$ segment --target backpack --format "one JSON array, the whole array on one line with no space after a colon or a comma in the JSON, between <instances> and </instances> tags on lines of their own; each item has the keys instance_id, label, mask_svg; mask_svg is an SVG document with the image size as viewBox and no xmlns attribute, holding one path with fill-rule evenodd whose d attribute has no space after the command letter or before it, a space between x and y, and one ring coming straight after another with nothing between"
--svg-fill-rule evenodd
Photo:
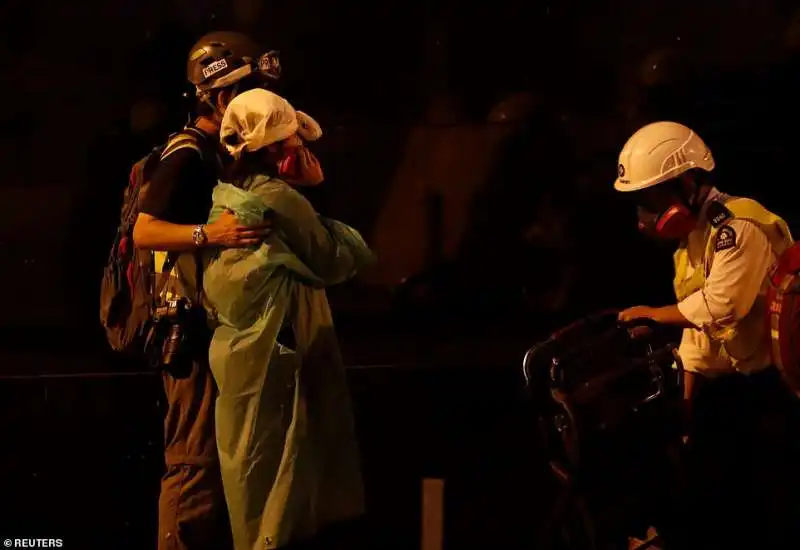
<instances>
[{"instance_id":1,"label":"backpack","mask_svg":"<svg viewBox=\"0 0 800 550\"><path fill-rule=\"evenodd\" d=\"M770 272L767 293L768 314L767 319L773 361L787 384L796 395L800 396L800 337L800 277L800 243L796 243L784 251Z\"/></svg>"},{"instance_id":2,"label":"backpack","mask_svg":"<svg viewBox=\"0 0 800 550\"><path fill-rule=\"evenodd\" d=\"M177 254L168 254L162 270L161 281L156 281L155 257L153 252L137 249L133 241L133 229L140 210L140 201L143 191L159 162L179 149L192 148L203 156L200 139L200 132L190 127L181 132L171 135L166 144L157 147L133 165L124 194L120 221L102 278L100 294L100 320L111 348L122 353L143 353L145 341L152 321L157 299L161 294L177 259Z\"/></svg>"}]
</instances>

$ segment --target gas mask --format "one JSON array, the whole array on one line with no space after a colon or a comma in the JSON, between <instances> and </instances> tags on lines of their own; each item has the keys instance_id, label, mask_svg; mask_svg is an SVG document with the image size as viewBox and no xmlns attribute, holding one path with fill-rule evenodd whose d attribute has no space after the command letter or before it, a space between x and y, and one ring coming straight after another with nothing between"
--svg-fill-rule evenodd
<instances>
[{"instance_id":1,"label":"gas mask","mask_svg":"<svg viewBox=\"0 0 800 550\"><path fill-rule=\"evenodd\" d=\"M697 219L686 206L679 204L673 204L659 214L655 214L641 206L637 207L638 226L639 230L651 237L669 241L683 239L697 226Z\"/></svg>"},{"instance_id":2,"label":"gas mask","mask_svg":"<svg viewBox=\"0 0 800 550\"><path fill-rule=\"evenodd\" d=\"M313 154L304 144L301 138L295 135L285 141L282 145L280 151L280 158L277 163L279 177L288 183L298 186L316 186L324 181L324 175L318 159Z\"/></svg>"},{"instance_id":3,"label":"gas mask","mask_svg":"<svg viewBox=\"0 0 800 550\"><path fill-rule=\"evenodd\" d=\"M698 221L697 217L693 211L692 205L696 203L698 196L698 189L697 185L687 186L678 179L643 191L633 198L637 205L638 226L640 231L649 236L664 241L674 241L684 239L696 228Z\"/></svg>"}]
</instances>

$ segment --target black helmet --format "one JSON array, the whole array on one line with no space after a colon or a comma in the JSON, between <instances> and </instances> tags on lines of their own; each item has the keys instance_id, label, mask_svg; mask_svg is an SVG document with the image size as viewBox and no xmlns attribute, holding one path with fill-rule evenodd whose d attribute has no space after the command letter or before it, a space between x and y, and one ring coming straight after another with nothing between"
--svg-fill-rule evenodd
<instances>
[{"instance_id":1,"label":"black helmet","mask_svg":"<svg viewBox=\"0 0 800 550\"><path fill-rule=\"evenodd\" d=\"M197 95L201 96L211 90L227 87L254 73L259 74L269 80L277 80L280 76L280 63L277 51L270 51L266 53L250 38L240 33L220 31L205 35L191 49L187 66L187 79L195 86Z\"/></svg>"}]
</instances>

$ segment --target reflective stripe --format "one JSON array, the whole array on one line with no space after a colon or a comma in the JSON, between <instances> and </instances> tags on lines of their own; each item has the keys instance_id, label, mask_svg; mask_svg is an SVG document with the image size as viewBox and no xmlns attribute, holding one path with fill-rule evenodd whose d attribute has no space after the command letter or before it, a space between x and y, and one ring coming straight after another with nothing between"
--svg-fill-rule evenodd
<instances>
[{"instance_id":1,"label":"reflective stripe","mask_svg":"<svg viewBox=\"0 0 800 550\"><path fill-rule=\"evenodd\" d=\"M160 160L162 161L170 155L179 150L183 149L190 148L198 152L202 159L203 154L201 149L194 138L186 137L187 138L176 140L175 142L169 143L161 155Z\"/></svg>"},{"instance_id":2,"label":"reflective stripe","mask_svg":"<svg viewBox=\"0 0 800 550\"><path fill-rule=\"evenodd\" d=\"M777 289L773 303L777 305L777 307L770 304L771 313L770 314L770 328L771 344L773 359L777 366L783 371L785 365L783 361L783 355L781 347L781 313L783 309L784 296L789 289L795 285L798 277L794 274L787 274L780 283Z\"/></svg>"},{"instance_id":3,"label":"reflective stripe","mask_svg":"<svg viewBox=\"0 0 800 550\"><path fill-rule=\"evenodd\" d=\"M793 244L790 231L784 220L767 210L757 202L750 199L723 195L723 200L713 199L723 204L733 216L728 221L735 219L747 221L753 223L761 229L767 237L777 258ZM723 224L716 228L709 226L706 230L704 250L702 257L702 264L698 266L687 281L686 274L689 265L688 250L685 244L674 253L673 258L675 273L673 285L676 297L679 301L703 287L710 268L710 263L714 255L713 250L717 231L727 224Z\"/></svg>"}]
</instances>

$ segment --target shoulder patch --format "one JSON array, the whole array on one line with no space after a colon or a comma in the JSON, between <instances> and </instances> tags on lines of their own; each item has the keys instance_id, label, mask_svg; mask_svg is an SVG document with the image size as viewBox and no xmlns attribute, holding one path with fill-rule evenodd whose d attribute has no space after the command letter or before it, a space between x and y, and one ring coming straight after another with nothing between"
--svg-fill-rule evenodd
<instances>
[{"instance_id":1,"label":"shoulder patch","mask_svg":"<svg viewBox=\"0 0 800 550\"><path fill-rule=\"evenodd\" d=\"M736 232L731 226L724 226L717 232L714 251L718 252L733 248L736 246Z\"/></svg>"},{"instance_id":2,"label":"shoulder patch","mask_svg":"<svg viewBox=\"0 0 800 550\"><path fill-rule=\"evenodd\" d=\"M712 200L708 205L706 211L706 217L709 223L715 228L720 226L734 216L729 209L724 206L720 201Z\"/></svg>"}]
</instances>

